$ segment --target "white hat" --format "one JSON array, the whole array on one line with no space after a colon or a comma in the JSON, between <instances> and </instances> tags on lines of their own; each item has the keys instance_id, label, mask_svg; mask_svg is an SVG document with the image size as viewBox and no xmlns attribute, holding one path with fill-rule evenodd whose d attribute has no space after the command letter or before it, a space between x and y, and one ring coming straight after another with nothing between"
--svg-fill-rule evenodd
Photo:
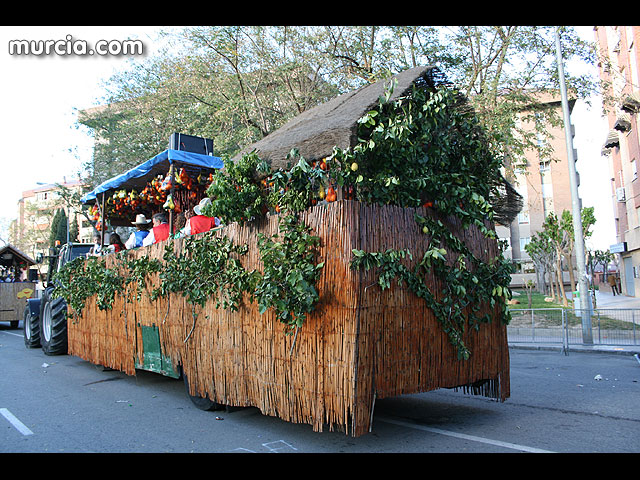
<instances>
[{"instance_id":1,"label":"white hat","mask_svg":"<svg viewBox=\"0 0 640 480\"><path fill-rule=\"evenodd\" d=\"M136 221L134 222L132 222L132 224L137 225L143 225L147 224L151 222L152 221L145 218L147 217L143 214L138 214L136 217Z\"/></svg>"},{"instance_id":2,"label":"white hat","mask_svg":"<svg viewBox=\"0 0 640 480\"><path fill-rule=\"evenodd\" d=\"M198 205L196 205L193 209L196 215L201 215L201 209L205 207L206 206L211 204L211 200L209 197L205 197L200 201Z\"/></svg>"}]
</instances>

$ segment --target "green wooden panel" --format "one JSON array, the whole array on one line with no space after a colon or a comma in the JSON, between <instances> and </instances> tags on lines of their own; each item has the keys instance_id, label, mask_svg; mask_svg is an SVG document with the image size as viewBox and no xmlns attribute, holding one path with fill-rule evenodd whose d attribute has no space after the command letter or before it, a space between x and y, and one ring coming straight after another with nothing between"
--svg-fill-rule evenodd
<instances>
[{"instance_id":1,"label":"green wooden panel","mask_svg":"<svg viewBox=\"0 0 640 480\"><path fill-rule=\"evenodd\" d=\"M143 351L143 360L141 364L136 359L136 368L154 372L167 376L175 378L179 378L179 374L173 366L170 359L162 354L160 342L159 330L156 325L148 326L139 326L142 335Z\"/></svg>"}]
</instances>

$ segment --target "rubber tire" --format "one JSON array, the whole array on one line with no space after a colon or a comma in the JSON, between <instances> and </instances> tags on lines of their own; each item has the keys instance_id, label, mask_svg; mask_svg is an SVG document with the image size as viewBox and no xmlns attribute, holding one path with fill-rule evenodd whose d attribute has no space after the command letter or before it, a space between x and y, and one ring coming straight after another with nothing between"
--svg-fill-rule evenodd
<instances>
[{"instance_id":1,"label":"rubber tire","mask_svg":"<svg viewBox=\"0 0 640 480\"><path fill-rule=\"evenodd\" d=\"M28 348L35 348L40 347L40 331L39 312L32 316L30 308L27 304L25 308L23 318L23 333L25 345Z\"/></svg>"},{"instance_id":2,"label":"rubber tire","mask_svg":"<svg viewBox=\"0 0 640 480\"><path fill-rule=\"evenodd\" d=\"M206 411L211 411L220 409L224 406L205 397L195 396L190 394L189 385L187 377L181 366L181 374L183 378L186 393L192 402L198 409Z\"/></svg>"},{"instance_id":3,"label":"rubber tire","mask_svg":"<svg viewBox=\"0 0 640 480\"><path fill-rule=\"evenodd\" d=\"M67 348L68 344L67 337L67 304L63 298L51 298L52 288L47 288L44 292L41 300L40 321L40 341L43 352L47 355L60 355L67 354Z\"/></svg>"},{"instance_id":4,"label":"rubber tire","mask_svg":"<svg viewBox=\"0 0 640 480\"><path fill-rule=\"evenodd\" d=\"M94 368L99 371L104 372L109 371L113 371L113 369L109 367L104 366L99 364L93 364Z\"/></svg>"}]
</instances>

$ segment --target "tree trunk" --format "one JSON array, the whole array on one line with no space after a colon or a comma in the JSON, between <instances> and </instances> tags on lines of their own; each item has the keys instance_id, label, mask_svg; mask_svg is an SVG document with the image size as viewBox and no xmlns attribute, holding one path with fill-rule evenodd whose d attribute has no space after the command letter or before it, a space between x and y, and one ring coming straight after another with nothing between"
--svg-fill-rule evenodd
<instances>
[{"instance_id":1,"label":"tree trunk","mask_svg":"<svg viewBox=\"0 0 640 480\"><path fill-rule=\"evenodd\" d=\"M545 283L544 276L545 278L544 266L538 263L535 264L536 282L536 289L539 293L544 294L545 292Z\"/></svg>"},{"instance_id":2,"label":"tree trunk","mask_svg":"<svg viewBox=\"0 0 640 480\"><path fill-rule=\"evenodd\" d=\"M563 254L564 258L567 262L570 281L572 292L575 292L576 290L575 278L574 273L572 259L571 254Z\"/></svg>"},{"instance_id":3,"label":"tree trunk","mask_svg":"<svg viewBox=\"0 0 640 480\"><path fill-rule=\"evenodd\" d=\"M548 270L549 283L550 295L553 301L555 302L556 295L555 294L555 283L552 268Z\"/></svg>"},{"instance_id":4,"label":"tree trunk","mask_svg":"<svg viewBox=\"0 0 640 480\"><path fill-rule=\"evenodd\" d=\"M562 300L563 306L568 307L568 301L566 297L563 280L562 267L561 262L559 259L556 264L556 270L558 279L558 283L560 294L562 298Z\"/></svg>"}]
</instances>

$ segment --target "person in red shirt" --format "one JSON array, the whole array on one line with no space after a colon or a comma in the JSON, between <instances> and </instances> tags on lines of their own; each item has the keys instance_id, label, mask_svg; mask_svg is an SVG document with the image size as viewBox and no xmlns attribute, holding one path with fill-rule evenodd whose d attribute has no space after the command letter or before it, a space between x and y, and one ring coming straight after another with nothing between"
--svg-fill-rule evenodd
<instances>
[{"instance_id":1,"label":"person in red shirt","mask_svg":"<svg viewBox=\"0 0 640 480\"><path fill-rule=\"evenodd\" d=\"M149 233L143 241L143 246L146 246L166 240L169 236L169 225L166 214L163 212L154 214L152 218L153 226Z\"/></svg>"},{"instance_id":2,"label":"person in red shirt","mask_svg":"<svg viewBox=\"0 0 640 480\"><path fill-rule=\"evenodd\" d=\"M126 248L120 237L117 233L111 233L109 239L109 251L114 252L116 253L121 251L126 250Z\"/></svg>"},{"instance_id":3,"label":"person in red shirt","mask_svg":"<svg viewBox=\"0 0 640 480\"><path fill-rule=\"evenodd\" d=\"M209 217L202 214L202 208L211 203L210 198L206 197L199 202L193 209L195 215L188 219L185 226L181 231L181 235L192 235L208 231L220 225L220 220L215 217Z\"/></svg>"}]
</instances>

